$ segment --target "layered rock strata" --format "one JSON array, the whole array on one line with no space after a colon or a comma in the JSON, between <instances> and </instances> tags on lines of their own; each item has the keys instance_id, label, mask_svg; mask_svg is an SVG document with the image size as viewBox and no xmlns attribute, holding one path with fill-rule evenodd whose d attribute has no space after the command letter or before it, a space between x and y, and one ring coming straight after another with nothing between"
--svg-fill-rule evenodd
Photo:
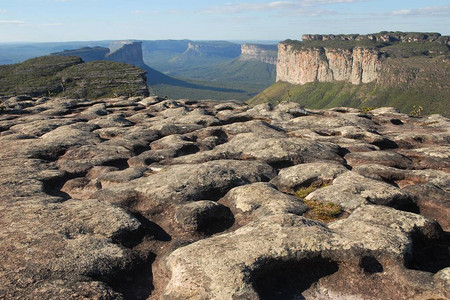
<instances>
[{"instance_id":1,"label":"layered rock strata","mask_svg":"<svg viewBox=\"0 0 450 300\"><path fill-rule=\"evenodd\" d=\"M277 61L277 49L276 45L268 45L246 44L241 44L241 56L238 58L243 61L258 61L269 64L276 65Z\"/></svg>"},{"instance_id":2,"label":"layered rock strata","mask_svg":"<svg viewBox=\"0 0 450 300\"><path fill-rule=\"evenodd\" d=\"M357 109L306 110L294 103L283 103L275 107L263 104L252 108L235 102L173 100L154 97L111 98L99 100L51 98L4 97L0 118L0 299L358 299L449 299L450 257L448 251L450 172L450 120L438 115L413 118L389 108L376 109L366 114ZM311 210L339 207L339 213L323 222L312 218Z\"/></svg>"},{"instance_id":3,"label":"layered rock strata","mask_svg":"<svg viewBox=\"0 0 450 300\"><path fill-rule=\"evenodd\" d=\"M277 81L283 81L295 84L304 84L310 82L322 82L345 81L350 82L353 84L368 83L377 80L381 66L380 55L379 51L375 49L362 48L344 49L337 49L317 47L300 50L295 49L294 45L280 43L278 52L277 73Z\"/></svg>"},{"instance_id":4,"label":"layered rock strata","mask_svg":"<svg viewBox=\"0 0 450 300\"><path fill-rule=\"evenodd\" d=\"M300 85L312 82L333 82L337 81L348 82L357 85L363 83L375 82L385 86L389 85L394 86L405 83L405 78L412 84L424 82L421 76L429 62L424 62L420 60L439 56L439 69L446 69L446 58L449 52L450 42L450 36L442 36L438 33L415 33L393 32L381 32L376 34L360 35L314 35L308 34L302 36L302 41L287 40L278 44L277 81L282 81ZM425 82L436 81L441 81L433 78L433 72L426 72Z\"/></svg>"}]
</instances>

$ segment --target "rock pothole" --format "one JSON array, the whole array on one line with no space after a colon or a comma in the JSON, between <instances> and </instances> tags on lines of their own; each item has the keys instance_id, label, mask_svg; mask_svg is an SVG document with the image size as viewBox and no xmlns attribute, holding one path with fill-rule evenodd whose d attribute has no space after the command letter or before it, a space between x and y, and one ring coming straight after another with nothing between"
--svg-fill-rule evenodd
<instances>
[{"instance_id":1,"label":"rock pothole","mask_svg":"<svg viewBox=\"0 0 450 300\"><path fill-rule=\"evenodd\" d=\"M250 277L250 281L260 300L272 300L285 299L294 300L306 299L303 294L307 290L321 278L332 274L338 271L339 267L337 263L333 261L319 257L316 257L297 261L288 260L286 261L267 261L259 262L260 266L251 273Z\"/></svg>"}]
</instances>

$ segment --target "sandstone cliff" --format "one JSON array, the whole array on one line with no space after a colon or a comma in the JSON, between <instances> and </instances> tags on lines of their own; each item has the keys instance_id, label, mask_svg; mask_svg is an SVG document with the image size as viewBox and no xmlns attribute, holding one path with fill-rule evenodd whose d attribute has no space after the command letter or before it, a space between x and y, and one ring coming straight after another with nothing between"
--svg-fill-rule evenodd
<instances>
[{"instance_id":1,"label":"sandstone cliff","mask_svg":"<svg viewBox=\"0 0 450 300\"><path fill-rule=\"evenodd\" d=\"M142 42L136 42L124 41L119 43L123 45L116 50L106 55L106 59L108 60L130 64L142 68L147 67L144 62L143 59L142 46Z\"/></svg>"},{"instance_id":2,"label":"sandstone cliff","mask_svg":"<svg viewBox=\"0 0 450 300\"><path fill-rule=\"evenodd\" d=\"M277 81L284 81L296 84L303 84L316 81L320 82L347 81L356 84L372 82L378 78L378 72L380 68L379 52L375 49L358 48L350 49L332 49L319 47L305 49L298 51L292 45L285 43L279 43L279 50L277 68Z\"/></svg>"},{"instance_id":3,"label":"sandstone cliff","mask_svg":"<svg viewBox=\"0 0 450 300\"><path fill-rule=\"evenodd\" d=\"M398 77L416 77L409 72L423 67L416 64L416 57L427 57L432 58L440 55L444 57L449 55L449 37L434 33L416 33L382 32L377 34L361 35L302 35L303 42L287 40L279 44L277 68L277 81L283 81L295 84L303 84L311 82L327 82L342 81L357 84L374 82L378 83L385 82L395 83ZM402 73L397 71L396 75L389 71L391 65L395 63L396 59L413 58L402 63L406 66L415 65ZM395 77L386 79L388 73Z\"/></svg>"},{"instance_id":4,"label":"sandstone cliff","mask_svg":"<svg viewBox=\"0 0 450 300\"><path fill-rule=\"evenodd\" d=\"M220 56L225 57L234 58L239 56L241 51L240 45L238 44L223 41L218 41L214 42L189 42L188 47L184 53L184 55L201 56Z\"/></svg>"},{"instance_id":5,"label":"sandstone cliff","mask_svg":"<svg viewBox=\"0 0 450 300\"><path fill-rule=\"evenodd\" d=\"M243 61L258 61L269 64L276 65L277 61L277 47L274 45L268 45L246 44L241 44L241 55L239 59Z\"/></svg>"}]
</instances>

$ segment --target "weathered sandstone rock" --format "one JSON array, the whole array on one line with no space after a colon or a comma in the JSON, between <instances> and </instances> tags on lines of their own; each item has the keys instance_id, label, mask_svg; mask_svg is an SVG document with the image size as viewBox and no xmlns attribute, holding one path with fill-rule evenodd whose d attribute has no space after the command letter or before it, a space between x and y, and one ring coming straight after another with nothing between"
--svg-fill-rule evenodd
<instances>
[{"instance_id":1,"label":"weathered sandstone rock","mask_svg":"<svg viewBox=\"0 0 450 300\"><path fill-rule=\"evenodd\" d=\"M328 110L310 110L289 102L276 106L265 104L251 108L237 102L198 101L135 97L120 97L97 100L18 96L6 98L6 109L0 112L0 299L322 299L448 299L448 238L445 232L450 228L448 220L450 183L448 160L450 121L440 116L411 118L390 108L381 108L367 114L359 110L340 107ZM345 211L326 225L316 220L313 209L327 209L327 201L340 205ZM300 187L318 188L303 200L293 196Z\"/></svg>"}]
</instances>

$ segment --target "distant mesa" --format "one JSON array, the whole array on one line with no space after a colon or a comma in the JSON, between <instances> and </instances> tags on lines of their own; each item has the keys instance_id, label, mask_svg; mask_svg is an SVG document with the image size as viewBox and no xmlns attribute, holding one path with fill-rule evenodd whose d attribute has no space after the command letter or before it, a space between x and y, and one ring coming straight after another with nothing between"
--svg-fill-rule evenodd
<instances>
[{"instance_id":1,"label":"distant mesa","mask_svg":"<svg viewBox=\"0 0 450 300\"><path fill-rule=\"evenodd\" d=\"M277 52L277 45L271 45L249 44L241 44L241 54L239 59L243 61L258 61L276 66L278 53Z\"/></svg>"},{"instance_id":2,"label":"distant mesa","mask_svg":"<svg viewBox=\"0 0 450 300\"><path fill-rule=\"evenodd\" d=\"M127 63L144 69L149 68L144 62L143 57L142 46L142 42L122 42L122 47L121 47L110 53L106 54L106 59L109 60L119 62Z\"/></svg>"},{"instance_id":3,"label":"distant mesa","mask_svg":"<svg viewBox=\"0 0 450 300\"><path fill-rule=\"evenodd\" d=\"M219 56L233 58L238 57L241 53L241 45L224 41L210 42L189 42L188 47L184 53L185 55L198 56Z\"/></svg>"},{"instance_id":4,"label":"distant mesa","mask_svg":"<svg viewBox=\"0 0 450 300\"><path fill-rule=\"evenodd\" d=\"M76 56L80 57L83 61L87 62L97 60L108 60L118 62L131 64L138 67L147 67L143 61L142 46L142 42L130 41L111 42L110 48L100 47L84 47L79 49L69 50L64 50L66 51L52 53L51 55L58 56ZM114 51L109 50L114 48Z\"/></svg>"}]
</instances>

